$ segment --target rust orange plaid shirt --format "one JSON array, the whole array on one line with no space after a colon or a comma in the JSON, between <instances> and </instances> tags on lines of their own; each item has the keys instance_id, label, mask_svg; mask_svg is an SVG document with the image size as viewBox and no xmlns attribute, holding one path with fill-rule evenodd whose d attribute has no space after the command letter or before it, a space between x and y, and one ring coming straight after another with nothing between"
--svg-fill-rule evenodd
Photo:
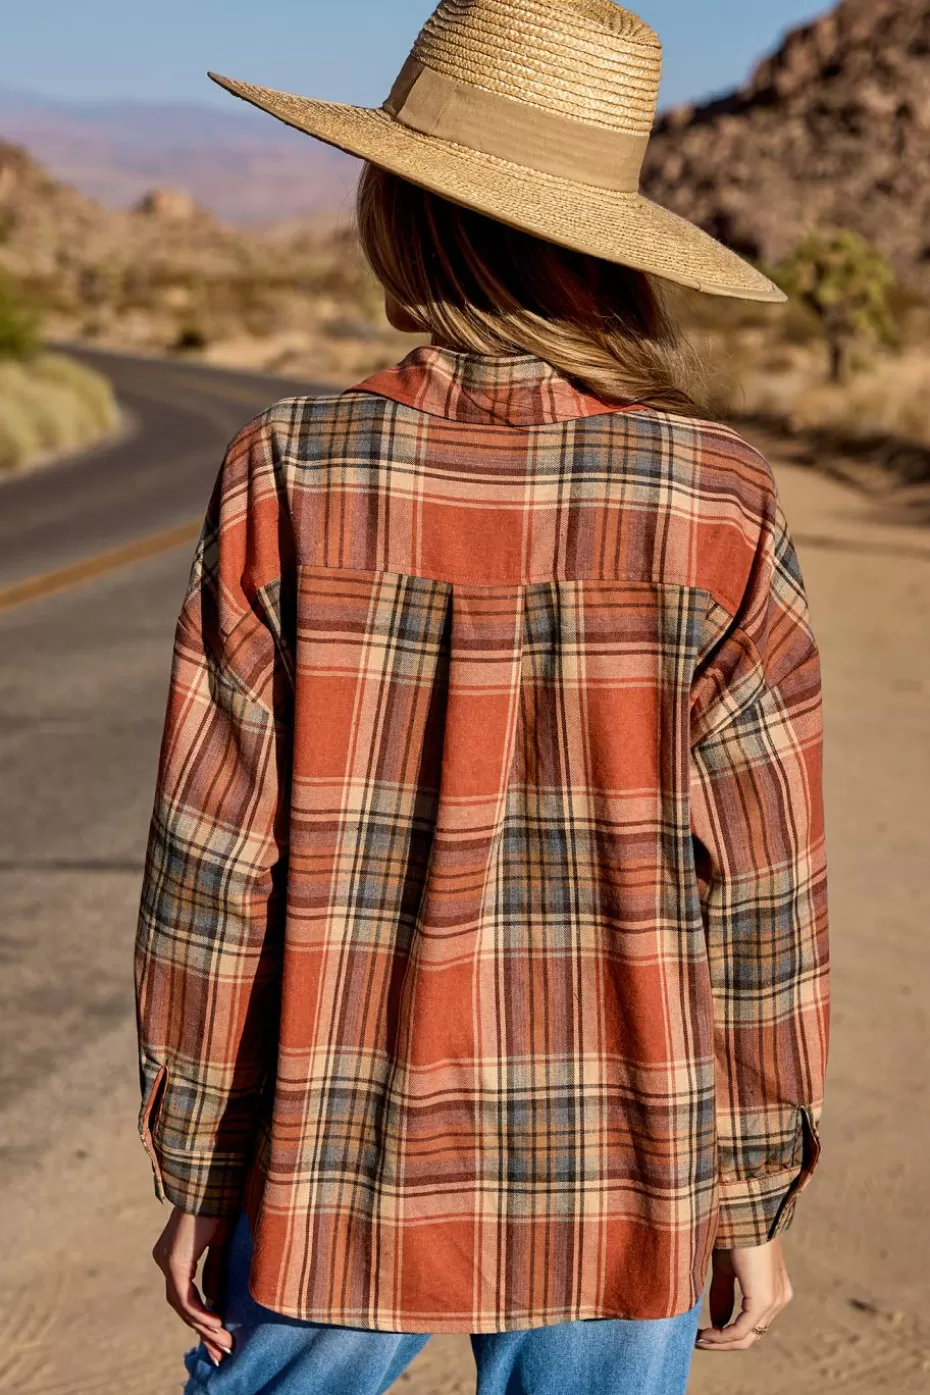
<instances>
[{"instance_id":1,"label":"rust orange plaid shirt","mask_svg":"<svg viewBox=\"0 0 930 1395\"><path fill-rule=\"evenodd\" d=\"M181 611L140 914L136 964L144 1100L140 1120L160 1194L191 1213L232 1214L245 1204L256 1239L252 1292L267 1307L309 1320L401 1331L500 1331L601 1317L659 1318L684 1312L700 1297L712 1247L756 1245L785 1230L817 1161L828 1030L828 958L820 664L799 564L769 465L730 428L639 407L615 408L581 392L535 356L482 356L429 346L346 393L280 401L239 433L224 458Z\"/></svg>"}]
</instances>

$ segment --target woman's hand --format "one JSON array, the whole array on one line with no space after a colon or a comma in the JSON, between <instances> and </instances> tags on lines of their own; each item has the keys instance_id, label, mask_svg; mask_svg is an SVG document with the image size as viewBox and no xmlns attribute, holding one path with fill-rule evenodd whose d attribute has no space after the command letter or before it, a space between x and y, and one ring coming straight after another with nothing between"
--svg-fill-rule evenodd
<instances>
[{"instance_id":1,"label":"woman's hand","mask_svg":"<svg viewBox=\"0 0 930 1395\"><path fill-rule=\"evenodd\" d=\"M201 1256L207 1251L203 1274L204 1297L216 1306L222 1301L221 1287L225 1247L230 1235L230 1222L224 1219L191 1215L175 1207L169 1220L153 1249L153 1258L165 1277L167 1301L183 1320L200 1335L212 1361L217 1365L232 1349L232 1337L224 1328L220 1314L207 1306L194 1283Z\"/></svg>"},{"instance_id":2,"label":"woman's hand","mask_svg":"<svg viewBox=\"0 0 930 1395\"><path fill-rule=\"evenodd\" d=\"M713 1257L713 1274L709 1297L712 1328L702 1329L698 1334L697 1345L700 1350L721 1351L744 1351L755 1344L792 1299L793 1293L785 1264L780 1239L759 1247L715 1251ZM732 1323L735 1301L735 1287L738 1282L742 1300L740 1312Z\"/></svg>"}]
</instances>

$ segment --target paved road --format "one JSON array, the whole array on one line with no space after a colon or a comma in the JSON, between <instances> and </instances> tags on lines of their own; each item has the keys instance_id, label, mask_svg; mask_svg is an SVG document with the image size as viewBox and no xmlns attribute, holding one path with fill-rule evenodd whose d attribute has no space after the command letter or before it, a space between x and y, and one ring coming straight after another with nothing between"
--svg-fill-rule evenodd
<instances>
[{"instance_id":1,"label":"paved road","mask_svg":"<svg viewBox=\"0 0 930 1395\"><path fill-rule=\"evenodd\" d=\"M187 545L0 615L0 1173L0 1395L165 1395L179 1388L184 1333L164 1307L148 1250L165 1216L151 1198L148 1164L132 1128L137 1104L130 955L165 694L172 627L190 560ZM780 482L806 576L823 653L828 732L827 793L836 1002L823 1175L804 1200L788 1246L798 1301L756 1353L699 1360L691 1395L929 1395L930 1327L925 1310L930 1217L925 1198L930 1129L926 1075L929 886L926 874L930 740L930 540L926 531L881 525L863 500L816 471L777 465ZM201 514L224 445L241 421L292 387L165 365L113 362L122 390L151 425L122 454L122 471L101 457L0 490L2 552L19 550L15 569L52 566ZM466 1395L474 1389L467 1340L442 1337L430 1343L401 1388L413 1395ZM41 495L62 521L41 529ZM171 425L175 391L191 429ZM194 429L202 433L187 465L177 465ZM122 504L114 506L104 483L107 469ZM23 541L32 509L33 551ZM80 526L68 526L67 497Z\"/></svg>"},{"instance_id":2,"label":"paved road","mask_svg":"<svg viewBox=\"0 0 930 1395\"><path fill-rule=\"evenodd\" d=\"M203 513L226 444L244 423L279 397L315 391L313 386L295 380L235 373L180 361L129 357L87 350L77 355L111 378L129 420L126 439L61 465L27 474L2 486L0 513L0 587L189 521Z\"/></svg>"},{"instance_id":3,"label":"paved road","mask_svg":"<svg viewBox=\"0 0 930 1395\"><path fill-rule=\"evenodd\" d=\"M0 615L2 727L0 731L0 893L5 908L0 933L0 1111L127 1012L126 936L133 914L165 695L167 649L194 545L190 541L147 563ZM296 381L231 373L175 362L88 353L87 358L110 376L133 426L126 439L66 464L34 472L0 487L0 588L202 516L226 445L242 424L279 397L314 389Z\"/></svg>"}]
</instances>

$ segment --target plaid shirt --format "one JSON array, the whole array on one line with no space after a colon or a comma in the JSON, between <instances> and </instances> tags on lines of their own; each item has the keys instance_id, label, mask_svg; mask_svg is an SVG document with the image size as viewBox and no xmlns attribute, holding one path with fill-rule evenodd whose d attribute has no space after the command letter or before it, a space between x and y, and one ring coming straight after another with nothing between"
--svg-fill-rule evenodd
<instances>
[{"instance_id":1,"label":"plaid shirt","mask_svg":"<svg viewBox=\"0 0 930 1395\"><path fill-rule=\"evenodd\" d=\"M603 1317L660 1318L688 1310L702 1293L711 1248L756 1245L784 1231L817 1160L828 1029L828 962L820 662L799 566L769 465L728 427L588 397L535 356L484 356L427 346L345 394L283 400L243 428L224 458L181 611L142 899L136 961L144 1101L139 1121L161 1195L189 1212L222 1216L246 1206L256 1237L252 1292L264 1306L305 1319L383 1330L483 1332Z\"/></svg>"}]
</instances>

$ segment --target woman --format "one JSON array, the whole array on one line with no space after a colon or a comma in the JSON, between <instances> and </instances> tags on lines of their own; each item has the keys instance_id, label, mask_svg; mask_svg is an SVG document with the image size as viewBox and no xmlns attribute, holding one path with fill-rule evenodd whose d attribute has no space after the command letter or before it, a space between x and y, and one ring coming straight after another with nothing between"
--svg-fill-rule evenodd
<instances>
[{"instance_id":1,"label":"woman","mask_svg":"<svg viewBox=\"0 0 930 1395\"><path fill-rule=\"evenodd\" d=\"M424 28L383 110L368 111L225 84L284 120L366 158L358 205L360 237L397 327L427 331L432 341L345 394L281 401L243 429L226 452L180 615L136 952L145 1141L173 1214L155 1250L171 1304L203 1340L188 1357L189 1391L386 1392L433 1332L471 1333L481 1395L578 1390L662 1395L685 1390L694 1348L733 1353L756 1343L792 1296L780 1244L816 1162L829 1019L820 664L801 573L769 466L731 430L701 418L682 386L680 342L651 275L723 295L777 301L782 293L738 257L636 193L658 89L661 51L651 29L607 0L444 0ZM711 1326L697 1330L709 1270Z\"/></svg>"}]
</instances>

